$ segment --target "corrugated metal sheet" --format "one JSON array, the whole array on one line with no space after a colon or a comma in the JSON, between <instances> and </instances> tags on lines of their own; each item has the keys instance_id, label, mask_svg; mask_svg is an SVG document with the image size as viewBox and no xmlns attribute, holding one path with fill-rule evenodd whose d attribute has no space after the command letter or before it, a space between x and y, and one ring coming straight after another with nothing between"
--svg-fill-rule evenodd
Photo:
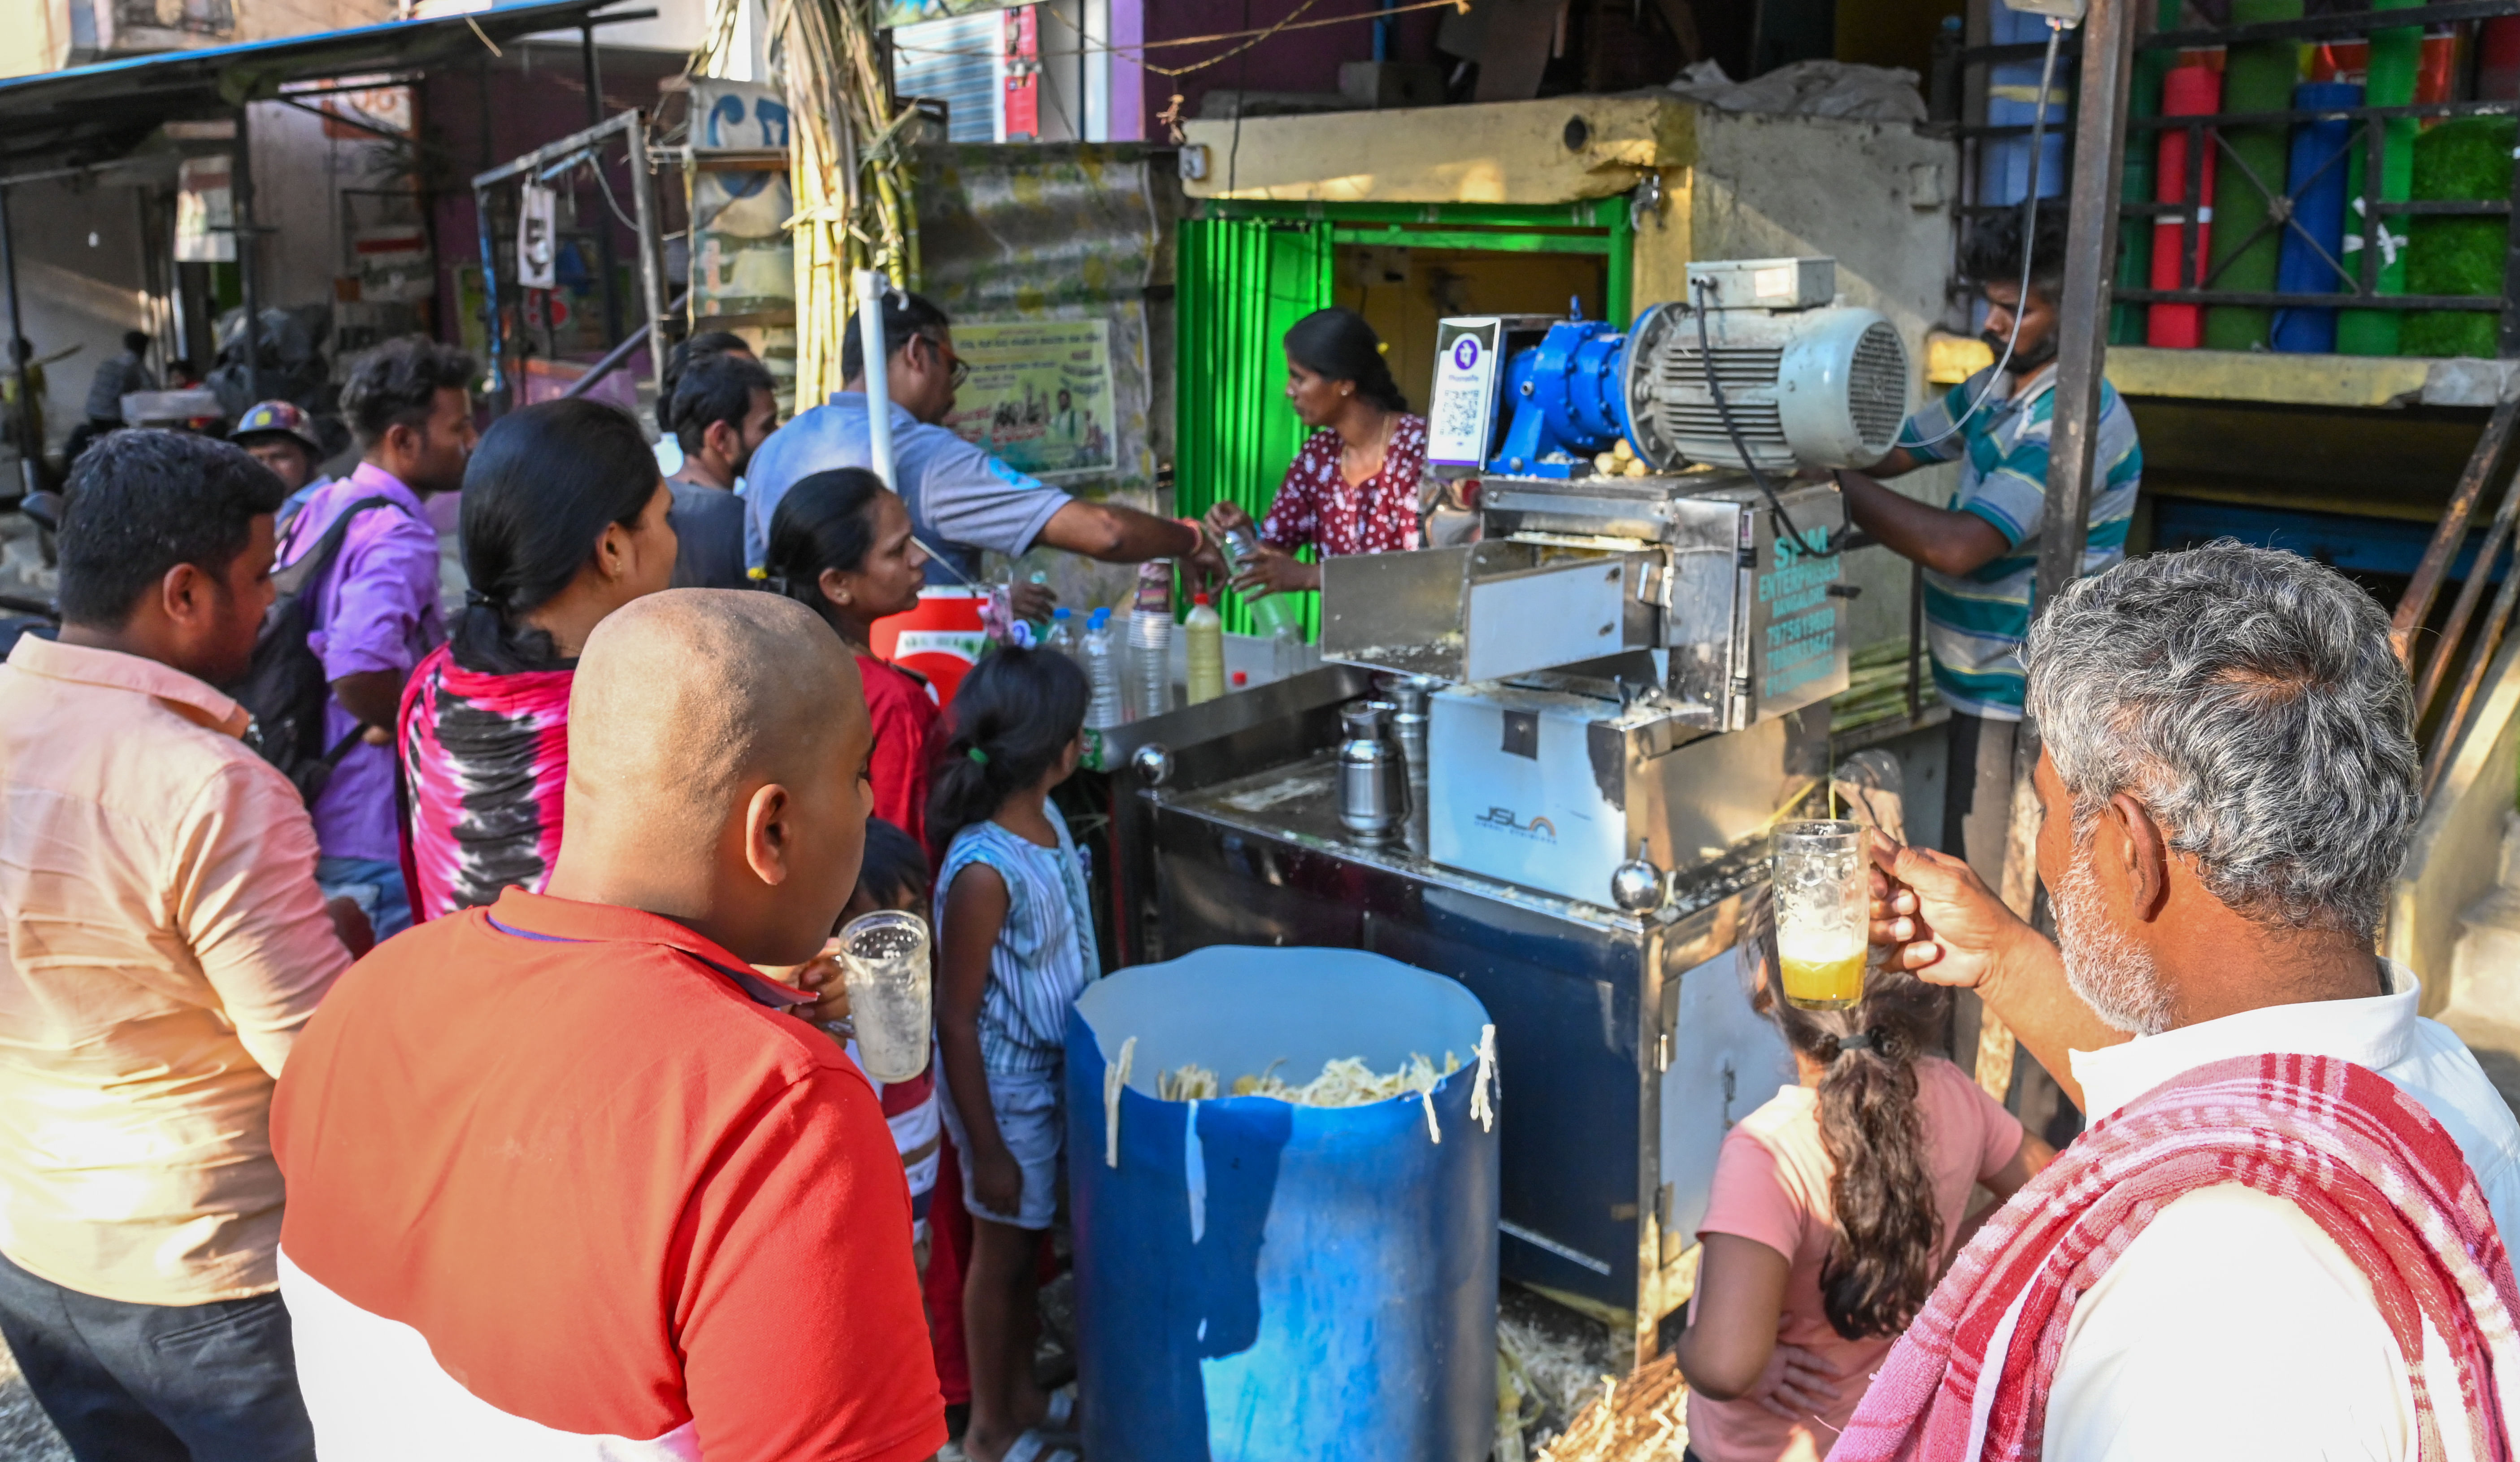
<instances>
[{"instance_id":1,"label":"corrugated metal sheet","mask_svg":"<svg viewBox=\"0 0 2520 1462\"><path fill-rule=\"evenodd\" d=\"M947 103L949 140L954 143L991 143L997 139L1003 88L998 56L1004 20L1001 12L993 10L902 25L894 31L896 92L902 97L937 98Z\"/></svg>"}]
</instances>

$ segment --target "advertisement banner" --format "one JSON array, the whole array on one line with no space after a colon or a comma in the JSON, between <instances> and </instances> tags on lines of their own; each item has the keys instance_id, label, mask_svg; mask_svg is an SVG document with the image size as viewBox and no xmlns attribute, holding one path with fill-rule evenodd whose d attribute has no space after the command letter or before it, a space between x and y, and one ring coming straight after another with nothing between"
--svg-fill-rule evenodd
<instances>
[{"instance_id":1,"label":"advertisement banner","mask_svg":"<svg viewBox=\"0 0 2520 1462\"><path fill-rule=\"evenodd\" d=\"M230 158L221 156L186 158L179 164L174 246L174 257L180 263L219 263L236 261Z\"/></svg>"},{"instance_id":2,"label":"advertisement banner","mask_svg":"<svg viewBox=\"0 0 2520 1462\"><path fill-rule=\"evenodd\" d=\"M957 324L952 332L957 354L971 367L947 425L959 434L1026 474L1045 479L1112 474L1118 464L1112 417L1112 367L1107 319Z\"/></svg>"}]
</instances>

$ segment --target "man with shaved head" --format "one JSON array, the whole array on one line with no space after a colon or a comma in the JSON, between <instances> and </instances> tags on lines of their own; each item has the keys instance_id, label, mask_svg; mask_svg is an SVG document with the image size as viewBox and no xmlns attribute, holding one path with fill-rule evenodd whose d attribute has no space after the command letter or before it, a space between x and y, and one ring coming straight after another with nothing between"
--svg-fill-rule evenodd
<instances>
[{"instance_id":1,"label":"man with shaved head","mask_svg":"<svg viewBox=\"0 0 2520 1462\"><path fill-rule=\"evenodd\" d=\"M282 1290L297 1329L300 1381L324 1457L840 1459L904 1462L932 1455L946 1436L911 1255L909 1194L874 1091L837 1043L791 1011L807 997L762 979L749 966L801 964L817 952L853 889L863 845L870 729L851 658L809 610L768 594L692 589L645 597L608 617L588 640L571 693L564 834L548 887L420 926L350 970L301 1038L276 1099L272 1131L291 1198L281 1240Z\"/></svg>"}]
</instances>

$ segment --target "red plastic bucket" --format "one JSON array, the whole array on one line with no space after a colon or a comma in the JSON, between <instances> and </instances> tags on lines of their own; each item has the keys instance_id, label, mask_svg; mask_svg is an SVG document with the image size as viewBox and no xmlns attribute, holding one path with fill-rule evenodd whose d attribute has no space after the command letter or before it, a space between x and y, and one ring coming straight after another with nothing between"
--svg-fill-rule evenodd
<instances>
[{"instance_id":1,"label":"red plastic bucket","mask_svg":"<svg viewBox=\"0 0 2520 1462\"><path fill-rule=\"evenodd\" d=\"M966 587L922 588L918 609L876 621L870 629L874 654L926 677L940 706L950 703L961 680L977 662L986 644L981 612L985 592Z\"/></svg>"}]
</instances>

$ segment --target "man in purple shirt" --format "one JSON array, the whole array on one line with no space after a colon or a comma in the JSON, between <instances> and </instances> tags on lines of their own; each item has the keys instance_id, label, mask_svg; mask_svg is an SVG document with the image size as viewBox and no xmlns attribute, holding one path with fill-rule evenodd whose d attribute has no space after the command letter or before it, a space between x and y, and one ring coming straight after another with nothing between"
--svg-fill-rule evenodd
<instances>
[{"instance_id":1,"label":"man in purple shirt","mask_svg":"<svg viewBox=\"0 0 2520 1462\"><path fill-rule=\"evenodd\" d=\"M404 682L417 662L445 637L438 591L439 544L422 506L426 496L459 490L476 435L469 388L477 371L472 358L455 347L415 337L389 342L357 360L342 390L339 406L362 446L363 460L349 476L320 487L290 524L278 556L284 566L313 547L339 515L371 499L382 500L352 519L332 569L313 585L310 643L335 692L325 724L328 747L351 742L311 809L321 855L316 873L328 896L348 895L365 907L380 940L410 925L409 901L400 860L392 736Z\"/></svg>"}]
</instances>

